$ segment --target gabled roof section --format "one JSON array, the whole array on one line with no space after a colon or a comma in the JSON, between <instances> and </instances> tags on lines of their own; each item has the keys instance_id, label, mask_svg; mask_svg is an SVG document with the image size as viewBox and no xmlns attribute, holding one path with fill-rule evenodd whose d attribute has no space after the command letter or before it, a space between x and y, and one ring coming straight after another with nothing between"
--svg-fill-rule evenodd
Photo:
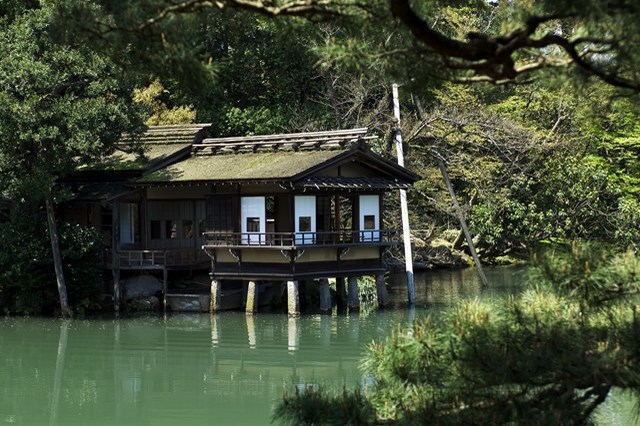
<instances>
[{"instance_id":1,"label":"gabled roof section","mask_svg":"<svg viewBox=\"0 0 640 426\"><path fill-rule=\"evenodd\" d=\"M92 165L83 168L80 170L144 173L156 170L185 157L190 154L192 144L201 142L205 137L209 136L208 129L209 124L191 124L187 125L176 125L150 126L140 138L139 143L142 149L142 155L136 150L130 150L129 145L133 140L125 135L122 140L116 147L115 153Z\"/></svg>"},{"instance_id":2,"label":"gabled roof section","mask_svg":"<svg viewBox=\"0 0 640 426\"><path fill-rule=\"evenodd\" d=\"M139 179L135 183L141 185L167 185L191 183L264 182L288 182L298 188L331 189L349 187L355 189L385 189L406 188L418 179L417 175L398 165L370 151L363 141L374 138L367 135L367 128L346 130L222 138L204 138L193 143L191 156L181 161L174 162ZM328 178L331 173L335 174L340 166L357 164L366 174L350 180L344 177L340 179Z\"/></svg>"},{"instance_id":3,"label":"gabled roof section","mask_svg":"<svg viewBox=\"0 0 640 426\"><path fill-rule=\"evenodd\" d=\"M353 145L352 149L345 151L343 155L337 157L315 167L310 168L292 178L298 184L302 184L305 180L320 174L326 169L351 163L357 163L373 171L378 177L387 178L404 182L413 183L420 179L418 175L399 165L395 162L387 159L373 152L359 140L359 144Z\"/></svg>"},{"instance_id":4,"label":"gabled roof section","mask_svg":"<svg viewBox=\"0 0 640 426\"><path fill-rule=\"evenodd\" d=\"M347 151L343 150L308 150L306 151L249 152L227 155L195 155L187 159L145 176L136 182L140 184L145 184L201 182L209 181L216 182L239 181L281 181L290 180L295 176L341 156Z\"/></svg>"},{"instance_id":5,"label":"gabled roof section","mask_svg":"<svg viewBox=\"0 0 640 426\"><path fill-rule=\"evenodd\" d=\"M151 145L184 144L189 144L200 143L205 137L210 136L206 131L210 124L199 124L175 125L150 126L143 136L143 141L147 144Z\"/></svg>"}]
</instances>

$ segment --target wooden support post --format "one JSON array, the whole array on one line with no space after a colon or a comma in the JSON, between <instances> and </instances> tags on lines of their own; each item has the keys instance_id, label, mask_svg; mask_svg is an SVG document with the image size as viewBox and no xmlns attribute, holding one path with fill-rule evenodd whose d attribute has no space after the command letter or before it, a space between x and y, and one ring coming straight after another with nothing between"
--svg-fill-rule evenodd
<instances>
[{"instance_id":1,"label":"wooden support post","mask_svg":"<svg viewBox=\"0 0 640 426\"><path fill-rule=\"evenodd\" d=\"M331 313L332 306L331 301L331 295L329 286L329 282L327 278L321 278L319 281L320 286L319 291L320 295L320 311L323 313Z\"/></svg>"},{"instance_id":2,"label":"wooden support post","mask_svg":"<svg viewBox=\"0 0 640 426\"><path fill-rule=\"evenodd\" d=\"M346 290L345 281L344 277L337 277L336 280L337 305L339 311L344 309L347 304L347 295Z\"/></svg>"},{"instance_id":3,"label":"wooden support post","mask_svg":"<svg viewBox=\"0 0 640 426\"><path fill-rule=\"evenodd\" d=\"M334 241L337 244L340 238L340 231L342 230L341 215L340 195L336 193L333 197L334 209L334 231L338 232L338 240Z\"/></svg>"},{"instance_id":4,"label":"wooden support post","mask_svg":"<svg viewBox=\"0 0 640 426\"><path fill-rule=\"evenodd\" d=\"M300 315L299 292L298 285L298 281L288 281L287 284L288 311L289 316L295 317Z\"/></svg>"},{"instance_id":5,"label":"wooden support post","mask_svg":"<svg viewBox=\"0 0 640 426\"><path fill-rule=\"evenodd\" d=\"M350 311L359 311L360 308L358 288L358 277L350 276L348 279L348 306Z\"/></svg>"},{"instance_id":6,"label":"wooden support post","mask_svg":"<svg viewBox=\"0 0 640 426\"><path fill-rule=\"evenodd\" d=\"M258 287L255 281L249 281L247 289L246 306L246 314L252 314L257 312L258 302Z\"/></svg>"},{"instance_id":7,"label":"wooden support post","mask_svg":"<svg viewBox=\"0 0 640 426\"><path fill-rule=\"evenodd\" d=\"M217 311L221 310L221 289L222 285L221 281L214 279L211 280L210 294L211 296L210 301L210 305L209 309L211 313L217 312Z\"/></svg>"},{"instance_id":8,"label":"wooden support post","mask_svg":"<svg viewBox=\"0 0 640 426\"><path fill-rule=\"evenodd\" d=\"M379 308L384 308L388 303L388 294L387 292L384 272L376 275L375 279L376 283L376 288L378 303Z\"/></svg>"},{"instance_id":9,"label":"wooden support post","mask_svg":"<svg viewBox=\"0 0 640 426\"><path fill-rule=\"evenodd\" d=\"M406 190L402 189L400 191L401 212L402 220L405 263L407 279L408 300L410 304L415 304L415 292L413 268L413 262L410 235L410 227L408 213L408 208L406 194ZM400 124L400 112L398 94L398 85L393 83L392 89L394 113L397 123L398 128L395 135L396 143L397 158L399 166L404 166L402 136L399 128Z\"/></svg>"},{"instance_id":10,"label":"wooden support post","mask_svg":"<svg viewBox=\"0 0 640 426\"><path fill-rule=\"evenodd\" d=\"M459 220L469 246L470 252L477 268L477 271L480 277L483 287L488 287L488 281L484 272L479 258L475 249L475 247L469 231L461 208L459 204L454 190L448 175L444 161L439 157L439 165L443 179L444 179L453 203L454 209Z\"/></svg>"}]
</instances>

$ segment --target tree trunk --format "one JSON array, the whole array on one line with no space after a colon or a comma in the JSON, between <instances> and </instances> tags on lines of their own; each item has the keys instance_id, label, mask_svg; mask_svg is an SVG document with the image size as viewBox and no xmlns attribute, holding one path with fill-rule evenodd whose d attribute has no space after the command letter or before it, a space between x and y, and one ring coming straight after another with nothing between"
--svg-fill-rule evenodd
<instances>
[{"instance_id":1,"label":"tree trunk","mask_svg":"<svg viewBox=\"0 0 640 426\"><path fill-rule=\"evenodd\" d=\"M66 286L63 269L62 258L59 243L59 238L54 209L52 200L49 196L46 201L46 208L49 234L51 243L54 264L61 309L62 316L70 316L71 312L68 305Z\"/></svg>"},{"instance_id":2,"label":"tree trunk","mask_svg":"<svg viewBox=\"0 0 640 426\"><path fill-rule=\"evenodd\" d=\"M488 281L485 275L479 258L476 252L475 247L465 221L464 215L459 204L449 177L443 160L439 158L439 165L442 175L452 199L453 205L468 243L470 251L476 265L483 287L488 287Z\"/></svg>"},{"instance_id":3,"label":"tree trunk","mask_svg":"<svg viewBox=\"0 0 640 426\"><path fill-rule=\"evenodd\" d=\"M453 249L458 250L460 250L462 246L462 243L465 238L464 230L461 228L459 233L452 245ZM471 211L477 194L477 192L474 192L474 193L469 201L469 211Z\"/></svg>"}]
</instances>

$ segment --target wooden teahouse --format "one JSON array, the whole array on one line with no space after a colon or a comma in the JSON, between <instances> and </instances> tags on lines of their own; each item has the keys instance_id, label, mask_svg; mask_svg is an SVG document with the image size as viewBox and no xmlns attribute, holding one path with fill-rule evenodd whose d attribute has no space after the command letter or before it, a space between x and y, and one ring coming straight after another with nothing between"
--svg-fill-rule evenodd
<instances>
[{"instance_id":1,"label":"wooden teahouse","mask_svg":"<svg viewBox=\"0 0 640 426\"><path fill-rule=\"evenodd\" d=\"M299 313L298 283L303 280L320 280L321 310L331 309L328 278L336 278L339 291L348 281L350 305L357 306L357 278L366 275L377 276L380 303L385 303L383 253L389 246L401 243L401 232L383 228L383 193L408 187L418 179L416 175L375 153L367 147L367 129L226 138L209 138L205 125L152 127L144 138L149 150L145 161L132 160L130 167L85 172L86 194L78 196L78 203L84 203L87 217L93 216L111 237L109 266L113 269L115 300L119 297L119 271L129 269L162 269L166 278L168 270L181 268L210 269L211 285L210 309L215 310L222 306L220 298L223 281L241 280L247 283L246 309L253 312L257 307L258 288L267 283L287 283L289 314ZM93 184L95 199L87 198Z\"/></svg>"}]
</instances>

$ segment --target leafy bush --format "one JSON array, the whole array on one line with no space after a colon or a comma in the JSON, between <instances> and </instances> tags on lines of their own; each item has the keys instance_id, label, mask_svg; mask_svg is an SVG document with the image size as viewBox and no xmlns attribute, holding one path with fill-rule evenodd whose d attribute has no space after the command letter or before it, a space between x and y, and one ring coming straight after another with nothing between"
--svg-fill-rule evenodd
<instances>
[{"instance_id":1,"label":"leafy bush","mask_svg":"<svg viewBox=\"0 0 640 426\"><path fill-rule=\"evenodd\" d=\"M0 239L3 243L3 248L0 252L0 307L7 312L30 314L38 314L53 313L59 305L49 237L45 223L23 215L10 223L0 224ZM80 312L92 307L97 293L100 289L100 283L102 272L99 255L102 241L98 232L91 228L67 225L60 228L60 239L69 303L73 310Z\"/></svg>"},{"instance_id":2,"label":"leafy bush","mask_svg":"<svg viewBox=\"0 0 640 426\"><path fill-rule=\"evenodd\" d=\"M590 424L595 409L605 401L614 389L636 392L640 389L640 337L640 321L637 316L635 300L631 296L640 292L640 261L632 251L620 252L598 245L548 246L538 255L528 290L498 306L477 301L461 303L437 319L428 318L392 334L385 343L373 343L362 365L365 374L373 378L375 384L365 393L366 398L357 400L358 392L350 393L352 404L343 419L345 424L378 423L394 424ZM337 406L347 400L346 396L334 396L316 393L285 398L276 411L276 418L290 423L307 424L338 424L332 414L313 418L308 416L318 406Z\"/></svg>"},{"instance_id":3,"label":"leafy bush","mask_svg":"<svg viewBox=\"0 0 640 426\"><path fill-rule=\"evenodd\" d=\"M67 285L68 301L73 310L79 313L83 313L87 310L92 310L96 307L95 300L102 287L102 268L101 253L103 246L103 237L97 229L78 225L64 225L60 231L61 235L60 241Z\"/></svg>"}]
</instances>

